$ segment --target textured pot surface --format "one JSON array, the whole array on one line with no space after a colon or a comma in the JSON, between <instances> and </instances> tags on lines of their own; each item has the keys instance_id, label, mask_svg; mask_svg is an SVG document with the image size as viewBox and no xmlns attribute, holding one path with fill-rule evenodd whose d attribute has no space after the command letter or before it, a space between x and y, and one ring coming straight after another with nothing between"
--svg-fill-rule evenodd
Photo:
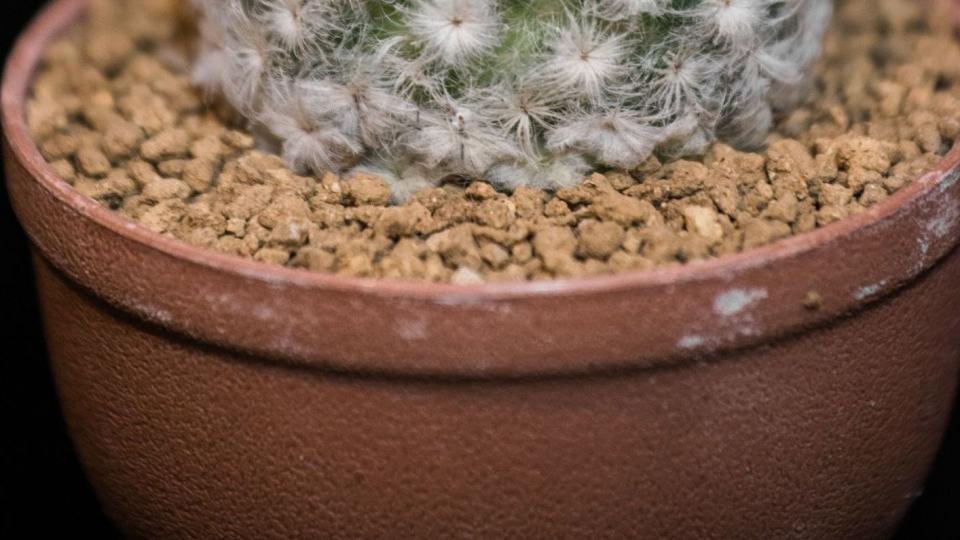
<instances>
[{"instance_id":1,"label":"textured pot surface","mask_svg":"<svg viewBox=\"0 0 960 540\"><path fill-rule=\"evenodd\" d=\"M922 178L872 210L821 230L736 256L688 266L574 281L465 287L352 279L270 267L178 243L147 231L74 192L45 165L24 126L24 95L43 46L81 13L83 0L59 0L23 36L3 78L3 116L8 190L33 244L51 357L66 416L79 454L110 515L132 536L171 537L489 537L861 538L888 535L921 486L950 411L960 361L960 147ZM824 299L820 310L805 309L803 299L813 290Z\"/></svg>"}]
</instances>

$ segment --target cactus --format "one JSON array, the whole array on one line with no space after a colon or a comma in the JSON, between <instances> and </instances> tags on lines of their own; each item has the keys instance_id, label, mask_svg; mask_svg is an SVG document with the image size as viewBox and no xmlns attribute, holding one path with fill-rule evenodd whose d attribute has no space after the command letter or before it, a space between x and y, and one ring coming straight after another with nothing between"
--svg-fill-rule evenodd
<instances>
[{"instance_id":1,"label":"cactus","mask_svg":"<svg viewBox=\"0 0 960 540\"><path fill-rule=\"evenodd\" d=\"M777 114L801 100L832 9L831 0L195 0L202 14L202 48L194 69L195 79L209 91L221 94L254 126L271 135L291 168L303 171L347 170L362 167L379 172L401 194L451 175L485 178L508 188L523 185L553 188L577 183L592 167L635 168L654 153L668 157L700 154L716 138L744 148L762 146Z\"/></svg>"}]
</instances>

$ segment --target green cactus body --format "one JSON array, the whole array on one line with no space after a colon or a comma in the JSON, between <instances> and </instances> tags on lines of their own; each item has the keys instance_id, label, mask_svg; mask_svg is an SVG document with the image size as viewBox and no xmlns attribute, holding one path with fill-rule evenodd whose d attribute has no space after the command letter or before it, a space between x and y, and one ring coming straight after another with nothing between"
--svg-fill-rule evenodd
<instances>
[{"instance_id":1,"label":"green cactus body","mask_svg":"<svg viewBox=\"0 0 960 540\"><path fill-rule=\"evenodd\" d=\"M655 152L666 157L697 154L718 138L744 148L763 144L775 113L792 107L801 98L831 12L831 0L196 0L203 14L203 49L195 67L195 78L213 92L221 93L247 118L275 138L290 166L302 171L372 169L390 181L398 197L451 175L486 178L510 188L521 184L552 188L576 184L589 169L601 167L634 168Z\"/></svg>"}]
</instances>

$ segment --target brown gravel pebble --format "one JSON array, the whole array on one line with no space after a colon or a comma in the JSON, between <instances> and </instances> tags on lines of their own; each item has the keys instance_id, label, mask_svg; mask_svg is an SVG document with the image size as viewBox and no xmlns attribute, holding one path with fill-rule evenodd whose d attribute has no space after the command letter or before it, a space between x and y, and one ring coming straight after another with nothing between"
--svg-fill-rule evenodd
<instances>
[{"instance_id":1,"label":"brown gravel pebble","mask_svg":"<svg viewBox=\"0 0 960 540\"><path fill-rule=\"evenodd\" d=\"M804 298L802 303L805 308L809 310L814 311L818 310L822 307L823 303L823 299L822 295L818 292L814 291L809 291Z\"/></svg>"},{"instance_id":2,"label":"brown gravel pebble","mask_svg":"<svg viewBox=\"0 0 960 540\"><path fill-rule=\"evenodd\" d=\"M267 263L356 276L430 280L464 284L592 275L683 263L738 252L833 223L882 202L934 164L960 134L960 48L953 36L949 16L912 0L840 0L813 94L807 104L781 119L764 152L742 152L718 142L701 158L662 163L655 156L634 171L606 171L588 176L580 185L554 193L524 187L507 194L482 181L454 182L419 191L401 204L392 204L386 183L371 175L300 177L286 168L280 158L255 150L256 137L237 128L237 119L218 101L207 106L184 72L192 39L189 10L181 0L94 0L85 27L51 46L36 77L26 117L39 148L55 172L78 190L154 231L205 247ZM812 291L802 304L815 310L823 300Z\"/></svg>"}]
</instances>

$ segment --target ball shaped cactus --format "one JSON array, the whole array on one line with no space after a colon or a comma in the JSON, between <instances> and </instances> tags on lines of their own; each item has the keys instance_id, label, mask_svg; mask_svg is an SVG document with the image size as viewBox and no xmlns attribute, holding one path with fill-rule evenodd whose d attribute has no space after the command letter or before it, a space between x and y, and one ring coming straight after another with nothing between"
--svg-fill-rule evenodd
<instances>
[{"instance_id":1,"label":"ball shaped cactus","mask_svg":"<svg viewBox=\"0 0 960 540\"><path fill-rule=\"evenodd\" d=\"M359 167L375 168L401 194L451 175L485 178L508 187L526 184L554 188L575 183L592 167L635 168L655 152L665 156L694 155L718 138L744 148L762 144L772 125L775 113L792 107L802 96L832 9L831 0L195 0L202 12L202 50L194 69L196 80L211 91L221 93L243 115L278 141L289 166L302 171L346 170Z\"/></svg>"}]
</instances>

